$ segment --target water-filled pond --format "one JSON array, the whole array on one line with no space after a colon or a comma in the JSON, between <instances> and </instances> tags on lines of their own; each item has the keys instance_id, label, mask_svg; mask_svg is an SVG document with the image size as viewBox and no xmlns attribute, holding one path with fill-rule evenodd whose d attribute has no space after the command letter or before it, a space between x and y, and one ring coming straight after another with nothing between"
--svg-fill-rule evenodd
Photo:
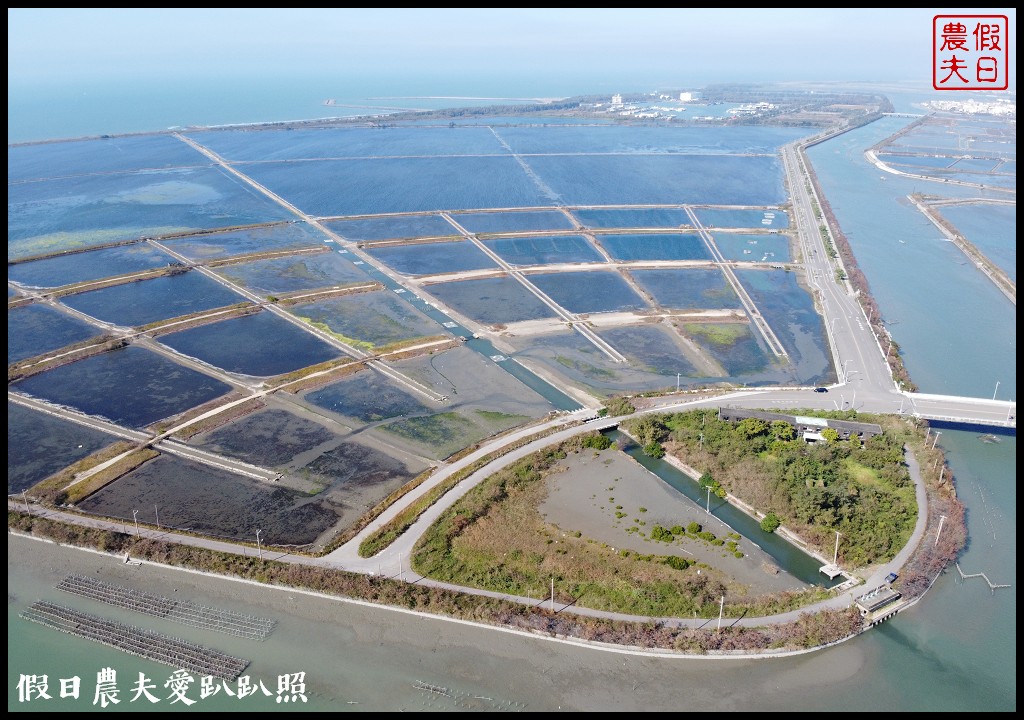
<instances>
[{"instance_id":1,"label":"water-filled pond","mask_svg":"<svg viewBox=\"0 0 1024 720\"><path fill-rule=\"evenodd\" d=\"M160 342L184 354L198 359L227 371L252 376L270 376L285 373L340 357L344 353L290 322L266 310L255 313L160 336Z\"/></svg>"},{"instance_id":2,"label":"water-filled pond","mask_svg":"<svg viewBox=\"0 0 1024 720\"><path fill-rule=\"evenodd\" d=\"M158 514L161 527L186 529L209 536L255 542L255 532L260 529L263 544L309 544L337 523L340 515L336 502L324 497L314 497L279 485L260 482L216 468L167 455L161 455L122 477L80 503L78 507L84 512L124 519L129 526L133 521L133 510L138 510L138 521L156 525Z\"/></svg>"},{"instance_id":3,"label":"water-filled pond","mask_svg":"<svg viewBox=\"0 0 1024 720\"><path fill-rule=\"evenodd\" d=\"M185 273L132 282L62 297L62 302L72 308L103 321L130 327L146 325L151 323L194 313L244 302L245 298L227 287L197 271L190 271Z\"/></svg>"},{"instance_id":4,"label":"water-filled pond","mask_svg":"<svg viewBox=\"0 0 1024 720\"><path fill-rule=\"evenodd\" d=\"M750 262L781 263L791 262L790 237L783 234L754 234L715 232L713 236L715 244L726 260Z\"/></svg>"},{"instance_id":5,"label":"water-filled pond","mask_svg":"<svg viewBox=\"0 0 1024 720\"><path fill-rule=\"evenodd\" d=\"M574 225L562 211L535 211L459 213L451 217L470 233L491 233L537 231L568 230L574 229Z\"/></svg>"},{"instance_id":6,"label":"water-filled pond","mask_svg":"<svg viewBox=\"0 0 1024 720\"><path fill-rule=\"evenodd\" d=\"M174 258L144 242L140 242L83 252L75 253L9 265L8 276L10 280L29 286L49 288L152 269L168 265Z\"/></svg>"},{"instance_id":7,"label":"water-filled pond","mask_svg":"<svg viewBox=\"0 0 1024 720\"><path fill-rule=\"evenodd\" d=\"M12 363L49 352L103 334L98 328L49 306L38 304L32 304L8 310L8 363Z\"/></svg>"},{"instance_id":8,"label":"water-filled pond","mask_svg":"<svg viewBox=\"0 0 1024 720\"><path fill-rule=\"evenodd\" d=\"M734 291L719 268L687 268L685 269L640 269L630 270L630 274L642 288L652 295L659 305L673 309L732 309L742 307Z\"/></svg>"},{"instance_id":9,"label":"water-filled pond","mask_svg":"<svg viewBox=\"0 0 1024 720\"><path fill-rule=\"evenodd\" d=\"M222 169L205 167L108 175L85 175L8 186L8 260L170 233L245 225L293 218L289 212Z\"/></svg>"},{"instance_id":10,"label":"water-filled pond","mask_svg":"<svg viewBox=\"0 0 1024 720\"><path fill-rule=\"evenodd\" d=\"M505 238L485 241L486 245L506 262L513 265L530 265L564 263L585 263L604 262L604 258L585 237L577 235L517 238Z\"/></svg>"},{"instance_id":11,"label":"water-filled pond","mask_svg":"<svg viewBox=\"0 0 1024 720\"><path fill-rule=\"evenodd\" d=\"M831 354L828 348L823 320L815 309L812 297L799 283L796 273L780 270L736 270L737 276L789 354L789 359L793 366L793 379L800 384L814 385L832 382L835 376Z\"/></svg>"},{"instance_id":12,"label":"water-filled pond","mask_svg":"<svg viewBox=\"0 0 1024 720\"><path fill-rule=\"evenodd\" d=\"M478 157L452 157L382 158L370 160L314 160L300 163L288 162L271 162L246 166L246 174L307 213L317 216L347 216L407 212L438 211L452 209L490 209L520 207L552 206L556 201L547 195L512 157L482 156Z\"/></svg>"},{"instance_id":13,"label":"water-filled pond","mask_svg":"<svg viewBox=\"0 0 1024 720\"><path fill-rule=\"evenodd\" d=\"M1008 205L996 205L987 203L942 207L939 213L954 225L963 236L985 254L988 259L998 265L1012 280L1016 280L1016 207ZM961 262L968 262L965 257Z\"/></svg>"},{"instance_id":14,"label":"water-filled pond","mask_svg":"<svg viewBox=\"0 0 1024 720\"><path fill-rule=\"evenodd\" d=\"M529 275L527 279L569 312L578 314L583 313L635 310L646 308L646 303L629 285L618 272L599 270L600 271L566 272L546 274L534 273Z\"/></svg>"},{"instance_id":15,"label":"water-filled pond","mask_svg":"<svg viewBox=\"0 0 1024 720\"><path fill-rule=\"evenodd\" d=\"M693 210L701 224L708 228L744 228L785 229L789 227L789 215L784 211L773 207L763 210L724 208L712 208L698 207Z\"/></svg>"},{"instance_id":16,"label":"water-filled pond","mask_svg":"<svg viewBox=\"0 0 1024 720\"><path fill-rule=\"evenodd\" d=\"M578 208L571 211L584 227L602 229L629 228L674 228L692 225L690 218L682 208Z\"/></svg>"},{"instance_id":17,"label":"water-filled pond","mask_svg":"<svg viewBox=\"0 0 1024 720\"><path fill-rule=\"evenodd\" d=\"M436 128L396 127L354 127L294 128L254 132L243 130L221 130L188 133L188 136L231 161L277 161L316 158L370 158L435 155L508 154L489 129L480 127Z\"/></svg>"},{"instance_id":18,"label":"water-filled pond","mask_svg":"<svg viewBox=\"0 0 1024 720\"><path fill-rule=\"evenodd\" d=\"M647 260L711 260L710 253L698 234L660 234L600 234L597 239L614 259L626 261Z\"/></svg>"},{"instance_id":19,"label":"water-filled pond","mask_svg":"<svg viewBox=\"0 0 1024 720\"><path fill-rule=\"evenodd\" d=\"M118 440L118 438L91 428L31 409L9 401L8 406L8 494L19 493L65 467Z\"/></svg>"},{"instance_id":20,"label":"water-filled pond","mask_svg":"<svg viewBox=\"0 0 1024 720\"><path fill-rule=\"evenodd\" d=\"M31 180L84 174L107 173L159 169L187 166L210 165L211 161L187 144L167 134L123 136L94 139L12 146L8 148L8 183Z\"/></svg>"},{"instance_id":21,"label":"water-filled pond","mask_svg":"<svg viewBox=\"0 0 1024 720\"><path fill-rule=\"evenodd\" d=\"M356 419L364 423L375 422L389 418L427 412L431 409L418 398L374 370L368 369L308 393L303 398L308 402L341 415Z\"/></svg>"},{"instance_id":22,"label":"water-filled pond","mask_svg":"<svg viewBox=\"0 0 1024 720\"><path fill-rule=\"evenodd\" d=\"M428 237L460 236L457 229L439 214L420 214L416 215L390 216L383 217L329 220L324 222L325 226L345 239L355 242Z\"/></svg>"},{"instance_id":23,"label":"water-filled pond","mask_svg":"<svg viewBox=\"0 0 1024 720\"><path fill-rule=\"evenodd\" d=\"M520 127L502 128L498 134L518 153L582 153L648 154L652 153L713 155L734 154L775 154L781 146L806 134L806 129L763 126L734 127L690 126L665 127L621 125L600 126L592 125L558 127Z\"/></svg>"},{"instance_id":24,"label":"water-filled pond","mask_svg":"<svg viewBox=\"0 0 1024 720\"><path fill-rule=\"evenodd\" d=\"M425 275L491 268L498 268L497 264L469 240L460 240L452 242L434 242L408 245L368 248L367 252L381 262L405 275Z\"/></svg>"},{"instance_id":25,"label":"water-filled pond","mask_svg":"<svg viewBox=\"0 0 1024 720\"><path fill-rule=\"evenodd\" d=\"M494 325L535 319L557 317L556 312L512 277L499 277L430 284L424 288L425 292L436 297L439 301L465 316L480 323Z\"/></svg>"},{"instance_id":26,"label":"water-filled pond","mask_svg":"<svg viewBox=\"0 0 1024 720\"><path fill-rule=\"evenodd\" d=\"M226 394L232 389L228 384L174 362L160 355L134 345L87 358L13 383L11 389L77 409L87 414L97 415L134 428L141 428Z\"/></svg>"},{"instance_id":27,"label":"water-filled pond","mask_svg":"<svg viewBox=\"0 0 1024 720\"><path fill-rule=\"evenodd\" d=\"M773 156L691 155L656 154L652 155L632 155L534 156L529 158L529 166L535 174L555 195L557 200L568 205L671 205L675 204L776 205L786 200L779 159Z\"/></svg>"},{"instance_id":28,"label":"water-filled pond","mask_svg":"<svg viewBox=\"0 0 1024 720\"><path fill-rule=\"evenodd\" d=\"M597 334L622 353L636 369L651 373L665 376L666 384L678 374L695 377L698 373L692 364L685 358L679 337L669 329L660 325L627 326L600 330Z\"/></svg>"},{"instance_id":29,"label":"water-filled pond","mask_svg":"<svg viewBox=\"0 0 1024 720\"><path fill-rule=\"evenodd\" d=\"M280 257L218 267L215 271L229 280L263 296L349 284L368 280L366 273L344 256L337 253L324 252L315 254L305 254Z\"/></svg>"},{"instance_id":30,"label":"water-filled pond","mask_svg":"<svg viewBox=\"0 0 1024 720\"><path fill-rule=\"evenodd\" d=\"M397 342L425 336L445 334L446 330L391 291L380 290L337 297L313 303L292 306L289 310L292 314L318 326L324 326L337 336L341 336L347 342L366 350L371 350Z\"/></svg>"},{"instance_id":31,"label":"water-filled pond","mask_svg":"<svg viewBox=\"0 0 1024 720\"><path fill-rule=\"evenodd\" d=\"M169 248L192 260L201 261L261 252L306 248L320 245L327 240L322 232L305 225L289 223L283 223L262 227L258 227L215 233L208 233L161 241Z\"/></svg>"}]
</instances>

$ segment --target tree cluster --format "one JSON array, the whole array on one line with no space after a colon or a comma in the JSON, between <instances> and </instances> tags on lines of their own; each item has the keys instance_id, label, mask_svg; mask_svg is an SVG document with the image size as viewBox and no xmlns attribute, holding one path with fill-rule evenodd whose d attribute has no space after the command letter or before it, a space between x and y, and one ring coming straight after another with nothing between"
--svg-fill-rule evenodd
<instances>
[{"instance_id":1,"label":"tree cluster","mask_svg":"<svg viewBox=\"0 0 1024 720\"><path fill-rule=\"evenodd\" d=\"M837 432L825 443L810 444L796 438L794 428L785 421L768 422L757 418L747 418L735 424L719 420L715 411L698 410L670 415L647 415L626 421L622 427L642 444L659 443L677 458L703 472L702 485L723 496L729 492L766 514L770 512L781 522L808 541L823 548L838 530L844 538L841 550L842 561L857 567L889 559L906 543L918 514L912 484L904 459L903 440L887 432L862 441L855 434L849 441L840 440Z\"/></svg>"}]
</instances>

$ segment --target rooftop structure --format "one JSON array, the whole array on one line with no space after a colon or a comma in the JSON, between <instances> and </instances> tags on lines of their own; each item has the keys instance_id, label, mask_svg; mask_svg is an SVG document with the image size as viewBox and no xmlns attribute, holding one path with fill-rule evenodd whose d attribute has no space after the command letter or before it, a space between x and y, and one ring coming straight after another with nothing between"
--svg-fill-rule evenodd
<instances>
[{"instance_id":1,"label":"rooftop structure","mask_svg":"<svg viewBox=\"0 0 1024 720\"><path fill-rule=\"evenodd\" d=\"M882 433L881 427L875 424L805 416L800 416L754 410L746 410L735 408L719 407L719 419L736 422L749 418L761 419L767 422L784 421L792 425L805 440L814 441L822 439L821 431L827 428L831 428L837 431L841 439L848 439L853 434L859 435L862 440Z\"/></svg>"},{"instance_id":2,"label":"rooftop structure","mask_svg":"<svg viewBox=\"0 0 1024 720\"><path fill-rule=\"evenodd\" d=\"M886 585L878 588L855 599L855 603L863 615L875 612L895 602L901 598L901 594L890 587Z\"/></svg>"}]
</instances>

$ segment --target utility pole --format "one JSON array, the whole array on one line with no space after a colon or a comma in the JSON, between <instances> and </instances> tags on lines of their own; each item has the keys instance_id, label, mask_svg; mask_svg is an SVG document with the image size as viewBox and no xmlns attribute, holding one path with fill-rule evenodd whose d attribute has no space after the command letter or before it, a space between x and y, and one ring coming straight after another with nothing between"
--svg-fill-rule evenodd
<instances>
[{"instance_id":1,"label":"utility pole","mask_svg":"<svg viewBox=\"0 0 1024 720\"><path fill-rule=\"evenodd\" d=\"M998 390L1000 383L1001 382L997 381L995 387L992 400L993 399L995 401Z\"/></svg>"},{"instance_id":2,"label":"utility pole","mask_svg":"<svg viewBox=\"0 0 1024 720\"><path fill-rule=\"evenodd\" d=\"M947 517L943 515L940 517L940 521L936 536L935 543L934 545L937 546L941 532L944 521Z\"/></svg>"},{"instance_id":3,"label":"utility pole","mask_svg":"<svg viewBox=\"0 0 1024 720\"><path fill-rule=\"evenodd\" d=\"M932 448L934 449L936 447L939 437L943 433L940 431L936 431L935 438L933 442Z\"/></svg>"},{"instance_id":4,"label":"utility pole","mask_svg":"<svg viewBox=\"0 0 1024 720\"><path fill-rule=\"evenodd\" d=\"M720 613L718 623L718 630L722 629L721 628L722 619L724 611L724 596L722 596L720 603Z\"/></svg>"},{"instance_id":5,"label":"utility pole","mask_svg":"<svg viewBox=\"0 0 1024 720\"><path fill-rule=\"evenodd\" d=\"M680 385L681 373L677 373L677 379L676 392L679 392L680 388Z\"/></svg>"},{"instance_id":6,"label":"utility pole","mask_svg":"<svg viewBox=\"0 0 1024 720\"><path fill-rule=\"evenodd\" d=\"M553 613L554 611L554 588L553 575L551 578L551 591L550 608Z\"/></svg>"},{"instance_id":7,"label":"utility pole","mask_svg":"<svg viewBox=\"0 0 1024 720\"><path fill-rule=\"evenodd\" d=\"M707 504L706 511L709 515L710 513L710 499L711 485L707 486Z\"/></svg>"},{"instance_id":8,"label":"utility pole","mask_svg":"<svg viewBox=\"0 0 1024 720\"><path fill-rule=\"evenodd\" d=\"M259 558L262 562L263 559L260 539L260 535L262 531L260 528L256 532L256 538L258 549Z\"/></svg>"},{"instance_id":9,"label":"utility pole","mask_svg":"<svg viewBox=\"0 0 1024 720\"><path fill-rule=\"evenodd\" d=\"M30 513L30 507L29 503L27 499L27 495L25 490L23 490L23 499L25 503L26 509L26 513Z\"/></svg>"},{"instance_id":10,"label":"utility pole","mask_svg":"<svg viewBox=\"0 0 1024 720\"><path fill-rule=\"evenodd\" d=\"M833 564L835 566L837 566L838 550L840 536L840 532L836 530L836 539L834 555Z\"/></svg>"},{"instance_id":11,"label":"utility pole","mask_svg":"<svg viewBox=\"0 0 1024 720\"><path fill-rule=\"evenodd\" d=\"M158 529L161 529L160 520L159 522L158 506L154 505L155 514L156 522Z\"/></svg>"},{"instance_id":12,"label":"utility pole","mask_svg":"<svg viewBox=\"0 0 1024 720\"><path fill-rule=\"evenodd\" d=\"M139 526L137 519L138 510L133 510L133 517L136 528L137 533L137 537L141 537Z\"/></svg>"}]
</instances>

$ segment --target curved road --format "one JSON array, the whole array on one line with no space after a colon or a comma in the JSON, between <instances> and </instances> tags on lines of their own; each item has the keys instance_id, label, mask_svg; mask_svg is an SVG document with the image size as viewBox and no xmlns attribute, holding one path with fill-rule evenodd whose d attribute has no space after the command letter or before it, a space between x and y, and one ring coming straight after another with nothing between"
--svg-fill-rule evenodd
<instances>
[{"instance_id":1,"label":"curved road","mask_svg":"<svg viewBox=\"0 0 1024 720\"><path fill-rule=\"evenodd\" d=\"M412 572L407 565L413 546L425 530L446 510L474 486L497 470L542 448L581 433L613 427L625 418L593 418L593 411L581 410L574 413L561 415L496 439L469 455L441 469L426 482L405 496L346 544L325 556L316 558L222 541L139 525L137 530L130 521L117 522L36 506L9 496L9 508L75 524L131 533L136 530L141 536L231 553L253 556L260 552L265 559L317 566L388 577L485 596L497 597L532 606L548 606L549 600L516 596L433 581ZM373 558L359 558L358 548L362 540L419 497L455 473L486 455L537 433L546 431L545 436L501 456L465 479L433 505L393 544ZM927 514L923 481L913 457L908 454L907 459L915 483L920 511L914 532L906 547L890 562L876 568L864 585L857 585L823 602L791 612L765 617L747 617L725 621L726 625L759 626L792 622L802 613L821 609L850 607L855 595L879 584L887 573L898 570L924 537ZM744 391L686 402L673 398L643 412L669 412L728 404L733 406L764 407L766 398L786 391ZM712 621L707 619L655 618L602 611L556 603L554 610L585 616L644 622L653 620L679 627L703 627ZM821 405L820 394L806 389L789 391L790 401L809 408L813 402Z\"/></svg>"},{"instance_id":2,"label":"curved road","mask_svg":"<svg viewBox=\"0 0 1024 720\"><path fill-rule=\"evenodd\" d=\"M662 398L644 412L663 412L724 405L790 412L795 409L851 409L880 414L903 413L917 416L967 419L1015 427L1015 403L903 393L896 388L881 348L849 283L836 281L834 270L821 237L808 190L802 157L796 145L783 148L783 160L788 178L799 245L804 255L807 278L823 311L840 383L824 393L810 388L751 389L725 393L715 397L686 400L677 395ZM429 480L403 497L348 543L320 559L148 528L137 528L141 535L228 552L252 555L258 553L270 559L376 574L483 595L498 596L529 605L545 605L550 601L517 597L429 581L411 572L407 566L415 542L436 518L475 485L498 469L534 451L578 433L615 426L621 418L595 418L592 410L584 409L571 414L564 413L489 441L471 454L438 470ZM431 507L397 541L373 559L359 558L357 549L362 540L432 488L484 456L540 432L546 436L500 457L464 480ZM892 561L876 569L864 585L849 589L815 606L771 617L731 619L727 624L748 626L790 622L803 612L824 607L849 608L855 595L877 585L888 572L898 569L924 537L927 514L923 481L911 455L906 458L916 485L919 508L918 521L910 542ZM79 524L131 532L130 523L120 523L35 507L9 496L9 507ZM558 611L625 620L647 621L651 618L556 605ZM706 619L664 618L666 624L701 627L713 622Z\"/></svg>"}]
</instances>

